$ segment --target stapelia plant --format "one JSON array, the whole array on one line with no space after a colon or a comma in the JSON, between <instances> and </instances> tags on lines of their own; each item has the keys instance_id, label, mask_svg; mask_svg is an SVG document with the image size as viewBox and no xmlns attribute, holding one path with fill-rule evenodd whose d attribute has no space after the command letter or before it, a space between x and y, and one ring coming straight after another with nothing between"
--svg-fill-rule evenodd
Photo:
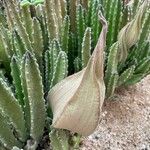
<instances>
[{"instance_id":1,"label":"stapelia plant","mask_svg":"<svg viewBox=\"0 0 150 150\"><path fill-rule=\"evenodd\" d=\"M76 16L70 11L72 41L76 41L76 44L74 44L74 51L77 47L78 51L76 55L74 52L74 63L75 67L74 69L78 71L80 70L82 71L69 77L65 79L61 82L52 88L49 93L49 100L51 104L54 116L53 121L53 126L57 128L62 128L77 132L83 135L88 135L92 132L98 124L99 117L96 118L92 117L91 122L88 118L91 116L96 116L96 113L89 107L94 106L92 102L96 101L96 98L93 98L93 93L99 99L99 104L97 104L100 108L103 101L103 87L99 88L94 85L94 78L92 73L87 71L88 70L96 69L97 68L89 65L92 58L96 64L97 58L93 56L97 48L94 50L92 56L90 56L91 44L95 45L94 40L97 41L98 33L100 27L97 16L98 10L103 10L105 15L108 20L108 35L106 41L107 44L105 49L106 53L105 76L106 94L106 98L113 96L114 91L116 87L123 85L130 85L135 83L141 80L144 76L148 75L150 70L149 55L149 32L145 33L145 30L149 31L149 25L148 21L149 17L149 12L147 12L149 5L148 1L144 1L140 6L138 11L136 15L132 18L133 12L126 14L127 9L131 8L137 9L137 3L130 4L129 6L125 6L121 1L110 1L104 2L94 1L92 6L92 1L86 2L88 1L83 1L80 3L71 3L70 9L77 12L76 17L76 22L72 19ZM143 57L144 61L138 61L138 56L134 53L138 53L142 50L148 52ZM102 70L102 59L103 52L101 51L101 55L99 56L97 51L97 55L101 63L97 66L101 66ZM97 78L97 82L103 76L101 70L94 72L100 74ZM98 45L103 45L103 39ZM93 91L97 90L100 96ZM91 15L96 12L96 17ZM117 7L114 12L113 6ZM144 49L140 44L145 45ZM101 50L101 46L98 47L99 51ZM78 122L78 126L76 126L75 122ZM99 82L99 85L102 85L102 82ZM88 25L92 27L89 29ZM90 30L93 31L90 34ZM145 35L142 35L144 31ZM89 88L88 85L92 85ZM87 107L88 111L85 111ZM96 110L96 107L93 109ZM110 10L110 14L108 13ZM93 76L93 80L91 79ZM85 106L84 101L86 104ZM82 116L84 119L83 121ZM102 29L103 32L103 26Z\"/></svg>"},{"instance_id":2,"label":"stapelia plant","mask_svg":"<svg viewBox=\"0 0 150 150\"><path fill-rule=\"evenodd\" d=\"M36 147L39 141L41 140L43 133L45 125L45 121L46 117L44 100L43 93L42 79L39 72L38 65L34 57L30 52L26 52L22 59L18 59L14 56L12 57L11 62L11 73L13 81L13 86L15 87L11 87L8 82L3 75L0 80L0 99L1 97L0 106L0 121L1 121L0 140L1 142L6 148L11 149L15 146L21 147L25 146L27 139L29 139L27 146L26 144L27 149L30 148L30 142L33 144L32 147ZM36 86L36 92L34 92ZM15 91L15 93L12 92Z\"/></svg>"},{"instance_id":3,"label":"stapelia plant","mask_svg":"<svg viewBox=\"0 0 150 150\"><path fill-rule=\"evenodd\" d=\"M40 146L45 135L49 135L51 147L55 150L65 150L78 148L79 136L73 133L77 132L82 135L89 135L95 130L99 120L101 107L105 97L109 98L113 96L115 89L121 86L133 85L150 73L150 50L149 46L150 30L150 23L149 0L140 1L134 0L127 4L120 0L84 0L80 1L76 0L17 0L6 0L1 3L5 6L0 8L0 123L0 149L12 149L16 150L21 149L43 149ZM108 25L108 31L106 37L107 23ZM64 79L68 75L73 75Z\"/></svg>"},{"instance_id":4,"label":"stapelia plant","mask_svg":"<svg viewBox=\"0 0 150 150\"><path fill-rule=\"evenodd\" d=\"M66 76L68 71L67 49L68 41L66 37L69 30L69 19L66 14L66 3L62 8L59 2L59 9L63 10L60 15L60 10L58 14L60 23L58 25L58 21L55 16L54 9L54 4L48 0L43 3L45 4L38 4L43 1L36 1L32 2L26 1L19 2L14 0L12 1L7 0L5 3L5 10L1 10L1 24L0 34L1 32L0 41L0 59L1 64L0 81L1 85L0 90L0 108L1 120L5 122L0 125L0 145L2 149L19 149L21 148L33 150L40 147L42 139L47 130L50 131L51 145L53 149L63 149L69 146L69 141L71 146L78 146L77 142L73 141L78 141L78 137L74 136L67 131L51 129L49 124L50 122L46 115L52 119L52 114L50 108L47 108L47 102L44 98L46 99L47 91Z\"/></svg>"},{"instance_id":5,"label":"stapelia plant","mask_svg":"<svg viewBox=\"0 0 150 150\"><path fill-rule=\"evenodd\" d=\"M108 98L112 97L116 88L121 86L125 86L132 85L138 82L150 73L150 68L149 64L150 48L149 49L150 44L149 40L150 34L150 25L149 21L150 17L149 7L150 7L149 1L145 0L141 1L132 0L129 4L125 4L122 0L113 1L115 0L108 0L104 1L94 0L84 1L84 0L79 3L70 1L70 9L71 37L70 35L71 46L69 52L69 58L68 56L70 66L74 66L74 70L78 71L85 67L87 63L90 56L91 51L93 51L98 39L99 34L101 30L101 26L97 17L98 11L102 11L105 17L108 22L108 30L106 42L105 55L105 77L106 93L106 97ZM70 67L68 71L72 71ZM72 13L76 11L76 14ZM86 38L86 43L84 42Z\"/></svg>"},{"instance_id":6,"label":"stapelia plant","mask_svg":"<svg viewBox=\"0 0 150 150\"><path fill-rule=\"evenodd\" d=\"M0 143L1 149L12 149L14 146L14 149L21 148L30 149L35 150L42 139L45 130L46 124L46 108L45 106L46 102L44 99L44 91L48 90L51 86L55 85L58 81L65 77L67 73L67 58L66 53L62 51L57 39L51 40L53 39L49 37L51 28L51 24L47 22L50 20L45 20L47 15L52 15L49 11L50 6L47 0L42 14L42 6L34 6L29 2L25 1L20 4L16 1L11 1L7 0L9 1L5 1L5 12L1 12L1 25L0 52L1 56L0 58L1 62L0 83ZM47 31L48 25L50 30ZM33 12L31 8L35 9Z\"/></svg>"}]
</instances>

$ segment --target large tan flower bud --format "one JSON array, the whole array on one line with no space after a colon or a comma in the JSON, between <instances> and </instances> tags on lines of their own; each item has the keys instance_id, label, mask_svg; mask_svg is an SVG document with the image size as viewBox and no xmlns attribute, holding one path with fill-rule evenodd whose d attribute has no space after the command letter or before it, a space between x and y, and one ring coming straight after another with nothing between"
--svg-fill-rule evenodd
<instances>
[{"instance_id":1,"label":"large tan flower bud","mask_svg":"<svg viewBox=\"0 0 150 150\"><path fill-rule=\"evenodd\" d=\"M101 108L104 101L105 95L105 87L103 78L104 74L103 66L104 60L104 51L106 40L107 27L107 23L104 17L101 14L100 19L100 20L103 26L97 45L86 67L81 71L73 75L68 77L53 87L49 94L48 98L52 109L54 118L53 117L53 122L52 126L56 128L60 128L70 130L70 131L78 133L85 136L89 135L94 132L94 131L98 124L101 112Z\"/></svg>"}]
</instances>

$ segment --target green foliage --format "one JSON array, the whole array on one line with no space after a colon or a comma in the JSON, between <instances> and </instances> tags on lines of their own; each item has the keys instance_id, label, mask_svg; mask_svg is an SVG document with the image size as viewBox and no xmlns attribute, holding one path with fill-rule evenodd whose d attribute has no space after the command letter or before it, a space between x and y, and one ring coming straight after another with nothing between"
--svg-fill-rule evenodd
<instances>
[{"instance_id":1,"label":"green foliage","mask_svg":"<svg viewBox=\"0 0 150 150\"><path fill-rule=\"evenodd\" d=\"M69 135L68 137L69 134L63 130L57 130L53 129L50 134L51 143L52 147L53 150L69 150L69 145L68 140L69 142Z\"/></svg>"},{"instance_id":2,"label":"green foliage","mask_svg":"<svg viewBox=\"0 0 150 150\"><path fill-rule=\"evenodd\" d=\"M149 68L148 64L141 64L145 69L145 71L141 69L138 73L136 70L140 63L145 63L140 61L144 59L148 59L150 55L150 42L149 44L150 28L149 18L150 14L149 9L150 5L147 0L144 3L135 1L127 5L123 1L119 0L109 0L105 1L91 0L88 3L88 7L84 7L83 3L77 5L76 10L76 21L71 27L73 32L70 37L71 45L69 49L72 55L68 57L71 58L73 63L69 61L69 65L74 66L74 70L75 72L80 70L87 65L83 65L86 57L86 62L88 61L89 55L89 44L91 43L91 51L93 50L96 44L101 27L99 23L98 12L102 11L108 21L108 29L106 49L105 58L105 73L106 95L107 98L113 96L114 91L117 87L125 85L132 85L132 79L134 80L133 84L137 83L149 73ZM91 38L89 42L85 44L85 37L83 33L88 28L86 27L91 27ZM73 18L75 16L70 12L70 18ZM115 51L114 44L116 43L118 46ZM69 74L73 72L69 66ZM81 49L81 42L83 47ZM83 44L81 41L84 41ZM72 6L69 7L72 8Z\"/></svg>"},{"instance_id":3,"label":"green foliage","mask_svg":"<svg viewBox=\"0 0 150 150\"><path fill-rule=\"evenodd\" d=\"M5 7L0 7L0 118L1 122L0 127L0 149L19 149L23 148L30 149L36 149L44 133L44 128L49 128L46 123L47 119L46 114L49 118L53 115L47 105L46 94L52 87L68 75L72 74L86 67L91 54L96 45L101 28L99 21L98 14L101 10L108 22L108 30L105 53L105 73L106 97L109 98L113 95L116 88L122 86L126 86L134 84L138 82L150 73L150 13L149 9L150 5L148 1L140 2L136 0L132 3L127 5L121 0L90 0L86 1L68 0L23 0L19 4L17 0L5 0ZM51 144L54 149L68 149L70 143L66 141L76 138L67 131L61 130L60 131L53 129L50 134Z\"/></svg>"},{"instance_id":4,"label":"green foliage","mask_svg":"<svg viewBox=\"0 0 150 150\"><path fill-rule=\"evenodd\" d=\"M84 34L82 45L82 52L81 50L82 56L82 67L86 67L89 59L90 58L91 48L91 29L89 28L87 28Z\"/></svg>"},{"instance_id":5,"label":"green foliage","mask_svg":"<svg viewBox=\"0 0 150 150\"><path fill-rule=\"evenodd\" d=\"M44 93L48 91L53 86L62 79L67 76L68 70L67 50L68 48L68 37L65 36L67 33L69 37L69 27L70 25L68 16L62 19L64 22L59 23L63 28L56 28L59 26L55 15L61 15L57 13L54 5L50 5L49 1L46 1L44 5L42 1L36 1L32 2L26 1L22 1L20 6L14 1L5 1L5 14L7 18L7 27L2 20L1 23L0 56L1 64L7 72L1 70L0 75L1 86L0 87L0 107L2 108L0 111L2 123L0 129L0 141L3 147L10 149L19 149L23 148L28 149L36 149L44 134L44 129L49 127L46 124L46 112L47 104L44 98ZM54 20L49 20L49 15L53 16ZM42 5L45 6L43 11ZM61 46L59 42L62 42ZM21 9L18 8L21 6Z\"/></svg>"},{"instance_id":6,"label":"green foliage","mask_svg":"<svg viewBox=\"0 0 150 150\"><path fill-rule=\"evenodd\" d=\"M0 95L1 99L0 103L1 113L3 115L7 118L8 116L7 124L8 122L8 125L12 124L17 135L17 139L18 138L23 141L25 141L26 137L25 133L26 133L25 123L23 111L22 111L21 107L16 99L13 94L10 87L8 87L8 86L3 79L0 79ZM6 144L7 146L7 143Z\"/></svg>"},{"instance_id":7,"label":"green foliage","mask_svg":"<svg viewBox=\"0 0 150 150\"><path fill-rule=\"evenodd\" d=\"M79 145L81 136L73 134L72 135L69 133L70 132L65 130L59 129L52 129L49 135L51 140L51 146L53 150L66 150L79 149Z\"/></svg>"},{"instance_id":8,"label":"green foliage","mask_svg":"<svg viewBox=\"0 0 150 150\"><path fill-rule=\"evenodd\" d=\"M149 29L150 31L150 24L148 20L150 15L149 9L150 5L148 1L145 1L142 7L140 3L137 4L135 0L134 3L129 5L125 5L121 0L116 1L112 0L108 0L106 1L100 2L102 6L101 6L106 18L108 21L108 32L107 37L106 54L105 73L106 95L107 98L113 96L114 90L118 87L124 85L130 85L134 84L138 82L147 75L150 69L148 65L148 59L150 55L149 38L150 34ZM142 69L138 69L139 71L138 73L136 68L140 65ZM94 40L94 36L92 36L91 40ZM90 20L94 20L94 16L93 18ZM119 45L116 47L115 49L115 45ZM96 27L94 30L97 31ZM89 5L89 9L91 9Z\"/></svg>"},{"instance_id":9,"label":"green foliage","mask_svg":"<svg viewBox=\"0 0 150 150\"><path fill-rule=\"evenodd\" d=\"M15 145L18 146L22 146L20 141L17 140L14 135L12 129L11 131L10 125L9 125L7 120L6 117L4 117L1 113L0 115L0 122L1 120L0 127L1 131L0 134L1 138L1 142L5 144L5 148L6 147L10 149Z\"/></svg>"}]
</instances>

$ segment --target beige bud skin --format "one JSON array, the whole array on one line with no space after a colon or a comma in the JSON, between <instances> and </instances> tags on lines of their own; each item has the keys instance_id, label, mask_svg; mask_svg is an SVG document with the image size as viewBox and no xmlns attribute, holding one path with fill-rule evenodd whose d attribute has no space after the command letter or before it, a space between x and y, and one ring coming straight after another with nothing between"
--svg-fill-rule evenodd
<instances>
[{"instance_id":1,"label":"beige bud skin","mask_svg":"<svg viewBox=\"0 0 150 150\"><path fill-rule=\"evenodd\" d=\"M103 76L104 78L104 66L103 68L104 60L104 51L106 43L107 23L104 17L100 13L100 21L103 25L101 33L98 42L88 63L86 67L82 70L81 71L66 78L59 83L54 86L49 92L48 97L49 102L53 112L53 121L52 126L55 128L66 129L84 136L87 136L93 133L98 125L100 116L101 114L101 109L104 101L105 95L105 86Z\"/></svg>"},{"instance_id":2,"label":"beige bud skin","mask_svg":"<svg viewBox=\"0 0 150 150\"><path fill-rule=\"evenodd\" d=\"M142 25L142 19L144 15L144 13L149 2L147 1L149 0L145 0L140 8L137 13L134 19L130 22L124 27L123 27L118 36L118 40L119 44L120 56L119 56L120 61L123 60L125 60L127 56L128 50L137 42L139 38Z\"/></svg>"}]
</instances>

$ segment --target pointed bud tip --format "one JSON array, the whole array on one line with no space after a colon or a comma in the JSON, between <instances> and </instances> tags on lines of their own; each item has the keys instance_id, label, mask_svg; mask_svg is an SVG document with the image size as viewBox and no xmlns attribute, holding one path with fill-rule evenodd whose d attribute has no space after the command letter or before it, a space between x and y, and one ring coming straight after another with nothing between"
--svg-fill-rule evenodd
<instances>
[{"instance_id":1,"label":"pointed bud tip","mask_svg":"<svg viewBox=\"0 0 150 150\"><path fill-rule=\"evenodd\" d=\"M99 14L98 12L100 21L102 24L102 25L107 26L107 22L103 15L101 11L99 11Z\"/></svg>"}]
</instances>

